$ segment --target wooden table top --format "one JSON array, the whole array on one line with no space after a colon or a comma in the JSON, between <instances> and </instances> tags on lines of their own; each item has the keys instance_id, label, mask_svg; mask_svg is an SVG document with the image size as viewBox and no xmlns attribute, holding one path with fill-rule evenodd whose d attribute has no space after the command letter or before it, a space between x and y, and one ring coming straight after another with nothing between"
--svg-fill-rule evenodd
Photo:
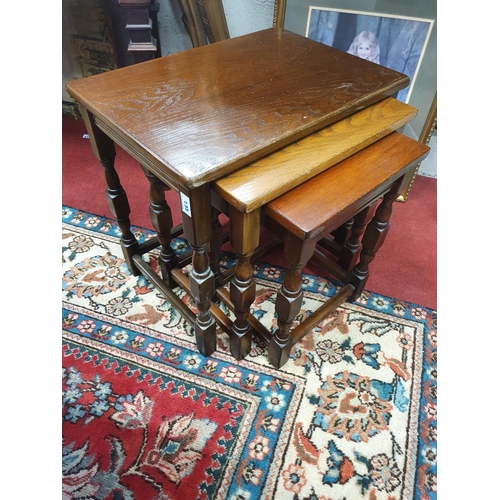
<instances>
[{"instance_id":1,"label":"wooden table top","mask_svg":"<svg viewBox=\"0 0 500 500\"><path fill-rule=\"evenodd\" d=\"M271 201L313 177L410 122L417 114L416 108L392 98L388 98L353 114L303 138L216 181L212 188L223 198L240 211L248 213Z\"/></svg>"},{"instance_id":2,"label":"wooden table top","mask_svg":"<svg viewBox=\"0 0 500 500\"><path fill-rule=\"evenodd\" d=\"M316 238L325 234L355 215L369 202L373 201L399 177L409 170L416 167L429 153L430 148L424 144L396 132L389 135L349 157L336 165L311 179L297 188L293 189L266 205L265 213L301 239ZM311 205L311 199L328 200L324 203Z\"/></svg>"},{"instance_id":3,"label":"wooden table top","mask_svg":"<svg viewBox=\"0 0 500 500\"><path fill-rule=\"evenodd\" d=\"M193 188L222 177L241 167L393 94L409 84L407 76L279 28L272 28L258 32L77 80L67 83L67 92L75 98L123 142L144 156L157 172L163 170L187 188Z\"/></svg>"}]
</instances>

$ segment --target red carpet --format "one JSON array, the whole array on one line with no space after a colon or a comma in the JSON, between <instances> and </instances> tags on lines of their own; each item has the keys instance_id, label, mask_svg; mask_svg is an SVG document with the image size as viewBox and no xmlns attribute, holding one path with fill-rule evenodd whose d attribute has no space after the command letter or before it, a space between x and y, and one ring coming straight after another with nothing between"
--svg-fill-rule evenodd
<instances>
[{"instance_id":1,"label":"red carpet","mask_svg":"<svg viewBox=\"0 0 500 500\"><path fill-rule=\"evenodd\" d=\"M437 310L437 180L421 176L417 176L407 201L403 203L395 203L391 220L391 229L385 242L370 267L370 276L367 289L376 293ZM104 193L105 185L101 167L93 155L89 140L82 137L86 132L83 121L76 120L71 116L63 115L62 163L63 167L62 186L62 204L108 217L111 216ZM116 165L124 188L127 193L131 210L131 224L151 229L148 211L148 196L149 184L136 161L129 157L124 151L117 147ZM176 193L168 192L167 199L171 206L175 224L181 222ZM265 258L268 263L279 265L283 265L283 261L279 255L275 253ZM307 270L314 273L315 269L312 264Z\"/></svg>"},{"instance_id":2,"label":"red carpet","mask_svg":"<svg viewBox=\"0 0 500 500\"><path fill-rule=\"evenodd\" d=\"M238 362L230 355L228 335L219 330L216 352L205 358L196 348L193 329L144 277L130 275L123 259L116 226L106 218L68 207L62 211L62 499L145 500L276 499L437 500L437 348L436 311L367 292L355 303L345 303L294 347L289 360L280 370L270 366L267 345L255 339L248 357ZM262 261L253 267L258 297L250 311L267 329L276 329L275 298L283 277L272 267ZM320 306L337 291L318 277L308 276L299 316L305 316ZM149 231L135 231L140 244L150 236ZM158 268L157 253L149 256L152 269ZM183 291L179 297L192 307L192 302Z\"/></svg>"}]
</instances>

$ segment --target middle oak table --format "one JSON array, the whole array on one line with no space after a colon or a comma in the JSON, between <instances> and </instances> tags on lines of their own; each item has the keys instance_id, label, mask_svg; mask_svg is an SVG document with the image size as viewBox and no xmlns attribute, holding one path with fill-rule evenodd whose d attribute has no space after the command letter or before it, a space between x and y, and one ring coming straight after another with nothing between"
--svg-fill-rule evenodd
<instances>
[{"instance_id":1,"label":"middle oak table","mask_svg":"<svg viewBox=\"0 0 500 500\"><path fill-rule=\"evenodd\" d=\"M160 260L163 282L171 283L170 273L176 266L169 244L168 207L159 197L159 181L180 193L183 231L193 251L189 287L198 311L194 324L197 347L206 357L216 349L216 324L210 310L212 298L215 292L215 278L210 266L207 252L212 236L211 184L246 165L255 161L321 129L395 94L409 84L408 76L337 50L281 28L272 28L67 83L67 92L79 102L96 156L105 168L109 205L128 237L121 242L127 264L135 275L147 269L137 259L151 248L134 243L129 229L129 209L121 191L116 202L113 194L120 185L113 161L103 157L102 151L110 151L109 141L114 141L139 162L151 181L151 215L161 245ZM234 307L236 319L231 325L231 334L240 337L247 336L250 327L246 318L252 297L253 282L250 263L245 262L233 277L231 286L242 301ZM303 181L315 174L304 172Z\"/></svg>"}]
</instances>

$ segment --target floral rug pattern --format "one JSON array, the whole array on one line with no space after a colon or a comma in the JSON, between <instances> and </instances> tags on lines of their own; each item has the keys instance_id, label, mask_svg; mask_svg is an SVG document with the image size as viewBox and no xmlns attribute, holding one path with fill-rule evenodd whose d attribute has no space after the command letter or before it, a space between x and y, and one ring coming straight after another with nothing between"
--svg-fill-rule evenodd
<instances>
[{"instance_id":1,"label":"floral rug pattern","mask_svg":"<svg viewBox=\"0 0 500 500\"><path fill-rule=\"evenodd\" d=\"M219 331L216 353L206 359L197 351L192 328L145 278L131 276L121 255L118 227L112 220L63 206L62 332L63 336L62 463L64 499L160 500L213 499L248 500L258 499L323 500L329 499L370 500L437 499L437 312L366 291L357 302L340 307L293 348L291 359L278 371L268 362L266 345L255 340L250 356L239 363L230 356L227 335ZM254 267L258 295L251 312L269 327L275 326L274 306L284 269L262 263ZM303 276L304 298L301 315L308 315L336 291L336 284L315 276ZM152 237L153 232L136 227L133 231L140 242ZM179 237L171 245L178 254L187 251L186 241ZM235 262L231 255L223 254L219 264L224 268ZM151 267L157 268L157 251L148 257ZM185 293L178 291L183 301L193 305Z\"/></svg>"}]
</instances>

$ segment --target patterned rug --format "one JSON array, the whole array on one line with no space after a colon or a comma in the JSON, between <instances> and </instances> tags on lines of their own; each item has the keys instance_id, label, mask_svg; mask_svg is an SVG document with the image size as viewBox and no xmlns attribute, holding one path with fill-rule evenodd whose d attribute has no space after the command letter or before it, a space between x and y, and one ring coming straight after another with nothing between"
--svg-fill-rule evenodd
<instances>
[{"instance_id":1,"label":"patterned rug","mask_svg":"<svg viewBox=\"0 0 500 500\"><path fill-rule=\"evenodd\" d=\"M437 487L436 426L436 312L366 291L356 303L340 307L292 350L292 358L278 371L268 363L266 346L256 341L248 358L238 363L229 355L228 336L220 331L216 353L207 359L197 352L192 328L143 277L133 277L127 270L119 245L119 231L114 221L63 206L63 321L62 482L63 499L162 500L224 499L239 500L268 499L319 500L334 499L363 500L435 499ZM275 324L274 301L284 269L262 264L253 268L259 291L252 313L269 326ZM301 314L305 316L335 292L335 284L314 276L304 276L305 297ZM152 237L151 231L133 228L140 242ZM179 254L187 251L186 241L177 238L173 245ZM231 265L232 255L222 255L221 266ZM155 251L149 258L151 267L157 267ZM183 292L178 295L192 305Z\"/></svg>"}]
</instances>

